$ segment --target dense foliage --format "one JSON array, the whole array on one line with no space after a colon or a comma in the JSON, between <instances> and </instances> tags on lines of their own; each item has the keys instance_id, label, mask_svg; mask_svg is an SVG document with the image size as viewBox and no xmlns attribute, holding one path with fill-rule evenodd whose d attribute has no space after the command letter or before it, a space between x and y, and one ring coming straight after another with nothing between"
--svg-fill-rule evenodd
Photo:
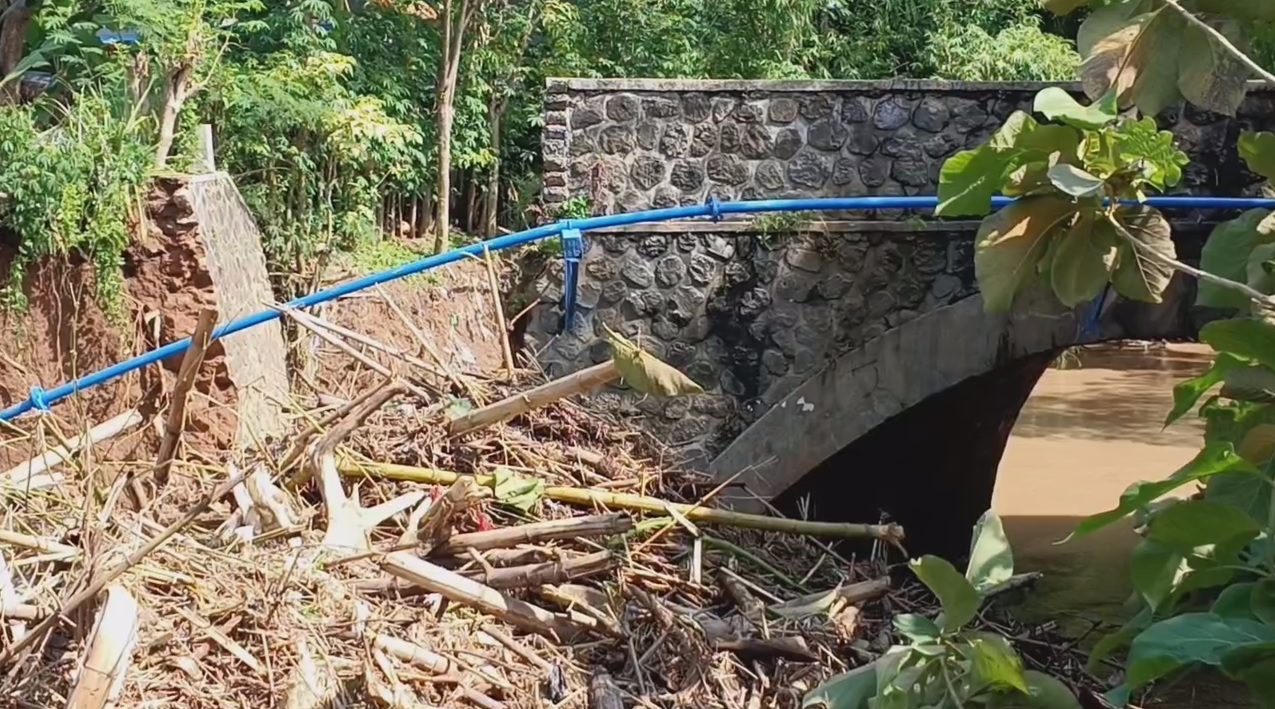
<instances>
[{"instance_id":1,"label":"dense foliage","mask_svg":"<svg viewBox=\"0 0 1275 709\"><path fill-rule=\"evenodd\" d=\"M1063 78L1079 61L1068 40L1049 32L1034 0L775 0L710 3L668 0L0 0L0 167L0 234L22 249L14 275L43 254L87 253L99 264L108 296L130 218L151 169L187 169L196 155L195 126L206 121L215 127L218 167L233 173L265 232L268 255L283 295L308 287L309 275L324 254L373 244L388 235L447 235L433 225L441 191L447 195L447 227L490 235L500 226L519 229L535 218L541 86L547 76L617 76L751 78L917 78L1010 79ZM85 137L76 148L54 138L71 130Z\"/></svg>"}]
</instances>

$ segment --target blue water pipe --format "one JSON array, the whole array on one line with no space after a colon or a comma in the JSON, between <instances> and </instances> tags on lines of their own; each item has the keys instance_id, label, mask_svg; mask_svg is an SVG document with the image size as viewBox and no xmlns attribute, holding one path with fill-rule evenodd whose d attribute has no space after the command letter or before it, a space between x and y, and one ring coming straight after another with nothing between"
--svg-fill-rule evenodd
<instances>
[{"instance_id":1,"label":"blue water pipe","mask_svg":"<svg viewBox=\"0 0 1275 709\"><path fill-rule=\"evenodd\" d=\"M717 221L725 215L809 211L855 211L889 209L931 209L937 206L939 198L932 196L863 197L825 198L723 202L713 198L704 204L566 220L473 244L349 281L289 301L282 310L308 308L362 290L482 254L484 250L496 251L564 235L563 245L569 271L576 274L583 247L580 234L587 231L628 225L707 217ZM9 421L31 411L48 411L51 405L76 393L111 381L133 371L186 351L192 341L187 337L46 391L38 386L32 387L29 398L0 411L0 421ZM1275 199L1258 198L1188 197L1150 197L1144 204L1163 209L1237 210L1259 208L1275 208ZM212 338L221 338L281 317L280 309L269 309L224 324L214 329ZM574 288L570 288L571 295L563 301L571 307L565 321L568 327L575 310ZM995 197L991 200L994 210L1013 202L1011 198Z\"/></svg>"}]
</instances>

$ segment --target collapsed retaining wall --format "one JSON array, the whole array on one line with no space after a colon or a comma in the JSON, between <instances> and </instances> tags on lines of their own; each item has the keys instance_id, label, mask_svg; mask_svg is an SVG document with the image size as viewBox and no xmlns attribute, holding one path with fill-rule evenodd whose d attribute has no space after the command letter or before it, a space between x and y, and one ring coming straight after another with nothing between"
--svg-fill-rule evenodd
<instances>
[{"instance_id":1,"label":"collapsed retaining wall","mask_svg":"<svg viewBox=\"0 0 1275 709\"><path fill-rule=\"evenodd\" d=\"M48 259L31 270L23 286L30 301L26 311L0 313L0 336L5 340L0 364L0 407L26 399L32 385L50 388L191 334L201 308L216 307L221 323L259 310L272 299L258 232L230 177L219 174L183 179L158 179L145 202L145 218L135 228L136 238L124 255L124 313L114 320L105 313L96 298L92 265L79 260ZM198 376L188 407L187 449L216 460L236 444L244 445L282 430L281 407L288 395L281 327L273 321L213 343ZM164 378L152 367L82 392L55 407L55 414L76 425L99 423L134 406L151 413L163 406L182 357L178 355L163 362ZM0 437L0 470L38 453L38 443L8 429ZM141 455L154 444L152 431L141 431L112 443L110 454L124 460L133 448ZM0 253L0 272L6 271L13 252ZM31 430L30 418L19 422L19 430Z\"/></svg>"},{"instance_id":2,"label":"collapsed retaining wall","mask_svg":"<svg viewBox=\"0 0 1275 709\"><path fill-rule=\"evenodd\" d=\"M573 332L557 335L561 313L556 305L542 306L527 333L546 367L555 374L575 371L606 355L601 326L641 338L644 345L683 369L707 389L704 396L672 402L646 401L616 388L601 395L598 402L622 414L647 413L643 423L702 461L714 456L737 434L830 360L924 313L973 295L973 235L977 222L933 220L928 211L878 210L849 214L827 213L790 217L731 215L720 223L674 222L590 232L579 289L580 313ZM942 162L957 151L982 143L1014 110L1029 110L1040 83L664 81L666 80L551 80L547 87L544 138L544 198L552 205L583 198L595 214L698 204L713 196L723 200L878 195L934 195ZM1226 196L1256 195L1261 179L1248 171L1234 149L1242 128L1275 128L1275 91L1254 90L1234 120L1187 106L1167 111L1156 119L1192 157L1177 192ZM1176 213L1180 249L1189 257L1217 213ZM562 293L560 276L542 282L543 298L556 302Z\"/></svg>"}]
</instances>

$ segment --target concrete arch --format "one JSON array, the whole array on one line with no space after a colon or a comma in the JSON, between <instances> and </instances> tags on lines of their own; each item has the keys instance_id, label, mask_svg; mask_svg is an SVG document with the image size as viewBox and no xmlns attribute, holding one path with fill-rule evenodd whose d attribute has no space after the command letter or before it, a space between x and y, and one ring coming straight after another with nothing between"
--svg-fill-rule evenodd
<instances>
[{"instance_id":1,"label":"concrete arch","mask_svg":"<svg viewBox=\"0 0 1275 709\"><path fill-rule=\"evenodd\" d=\"M758 499L773 500L816 467L891 418L968 379L992 373L1022 358L1058 351L1069 346L1124 339L1169 340L1191 338L1197 331L1191 306L1195 288L1187 279L1175 279L1163 304L1149 305L1120 300L1103 313L1095 332L1081 338L1078 326L1084 309L1067 310L1046 292L1020 301L1011 313L985 313L981 296L976 295L922 315L835 359L760 417L711 462L710 470L718 482L735 482L723 499L738 508L756 510L764 506Z\"/></svg>"}]
</instances>

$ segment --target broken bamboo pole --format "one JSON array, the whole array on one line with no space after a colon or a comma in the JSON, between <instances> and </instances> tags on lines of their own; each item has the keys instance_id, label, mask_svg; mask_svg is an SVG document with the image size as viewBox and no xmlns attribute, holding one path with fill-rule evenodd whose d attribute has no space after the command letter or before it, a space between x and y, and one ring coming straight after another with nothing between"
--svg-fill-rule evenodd
<instances>
[{"instance_id":1,"label":"broken bamboo pole","mask_svg":"<svg viewBox=\"0 0 1275 709\"><path fill-rule=\"evenodd\" d=\"M63 445L56 446L39 455L8 470L0 476L0 485L17 489L46 487L56 484L56 478L52 476L36 478L43 473L65 462L81 449L100 443L133 428L145 419L137 410L133 409L123 413L94 427Z\"/></svg>"},{"instance_id":2,"label":"broken bamboo pole","mask_svg":"<svg viewBox=\"0 0 1275 709\"><path fill-rule=\"evenodd\" d=\"M190 345L183 356L164 426L164 434L156 460L154 475L156 483L161 486L167 483L173 462L185 425L185 413L189 392L193 387L199 370L204 360L207 349L212 340L212 333L218 318L217 310L210 308L205 308L200 311L195 329L191 336Z\"/></svg>"},{"instance_id":3,"label":"broken bamboo pole","mask_svg":"<svg viewBox=\"0 0 1275 709\"><path fill-rule=\"evenodd\" d=\"M551 520L510 527L454 535L444 543L435 548L434 553L440 556L454 556L464 553L469 549L482 551L568 538L591 537L626 533L635 527L632 518L622 513L607 514Z\"/></svg>"},{"instance_id":4,"label":"broken bamboo pole","mask_svg":"<svg viewBox=\"0 0 1275 709\"><path fill-rule=\"evenodd\" d=\"M670 516L670 507L693 522L805 535L841 538L870 538L901 542L905 535L902 526L891 524L841 523L794 520L670 502L658 498L586 488L551 486L544 489L543 496L556 501L593 508L597 506L644 511L655 515ZM342 475L357 477L371 476L424 483L448 485L460 478L459 474L449 471L379 462L359 462L344 460L338 466ZM493 483L492 476L475 476L479 485L490 488Z\"/></svg>"},{"instance_id":5,"label":"broken bamboo pole","mask_svg":"<svg viewBox=\"0 0 1275 709\"><path fill-rule=\"evenodd\" d=\"M489 426L507 421L517 416L550 404L572 395L587 392L620 379L620 373L612 361L608 361L541 385L528 391L517 394L454 419L449 424L449 435L459 436Z\"/></svg>"},{"instance_id":6,"label":"broken bamboo pole","mask_svg":"<svg viewBox=\"0 0 1275 709\"><path fill-rule=\"evenodd\" d=\"M100 709L114 703L122 691L124 679L131 663L131 656L138 639L139 625L139 610L136 601L122 586L112 585L106 589L106 595L90 637L75 685L67 702L67 709Z\"/></svg>"}]
</instances>

